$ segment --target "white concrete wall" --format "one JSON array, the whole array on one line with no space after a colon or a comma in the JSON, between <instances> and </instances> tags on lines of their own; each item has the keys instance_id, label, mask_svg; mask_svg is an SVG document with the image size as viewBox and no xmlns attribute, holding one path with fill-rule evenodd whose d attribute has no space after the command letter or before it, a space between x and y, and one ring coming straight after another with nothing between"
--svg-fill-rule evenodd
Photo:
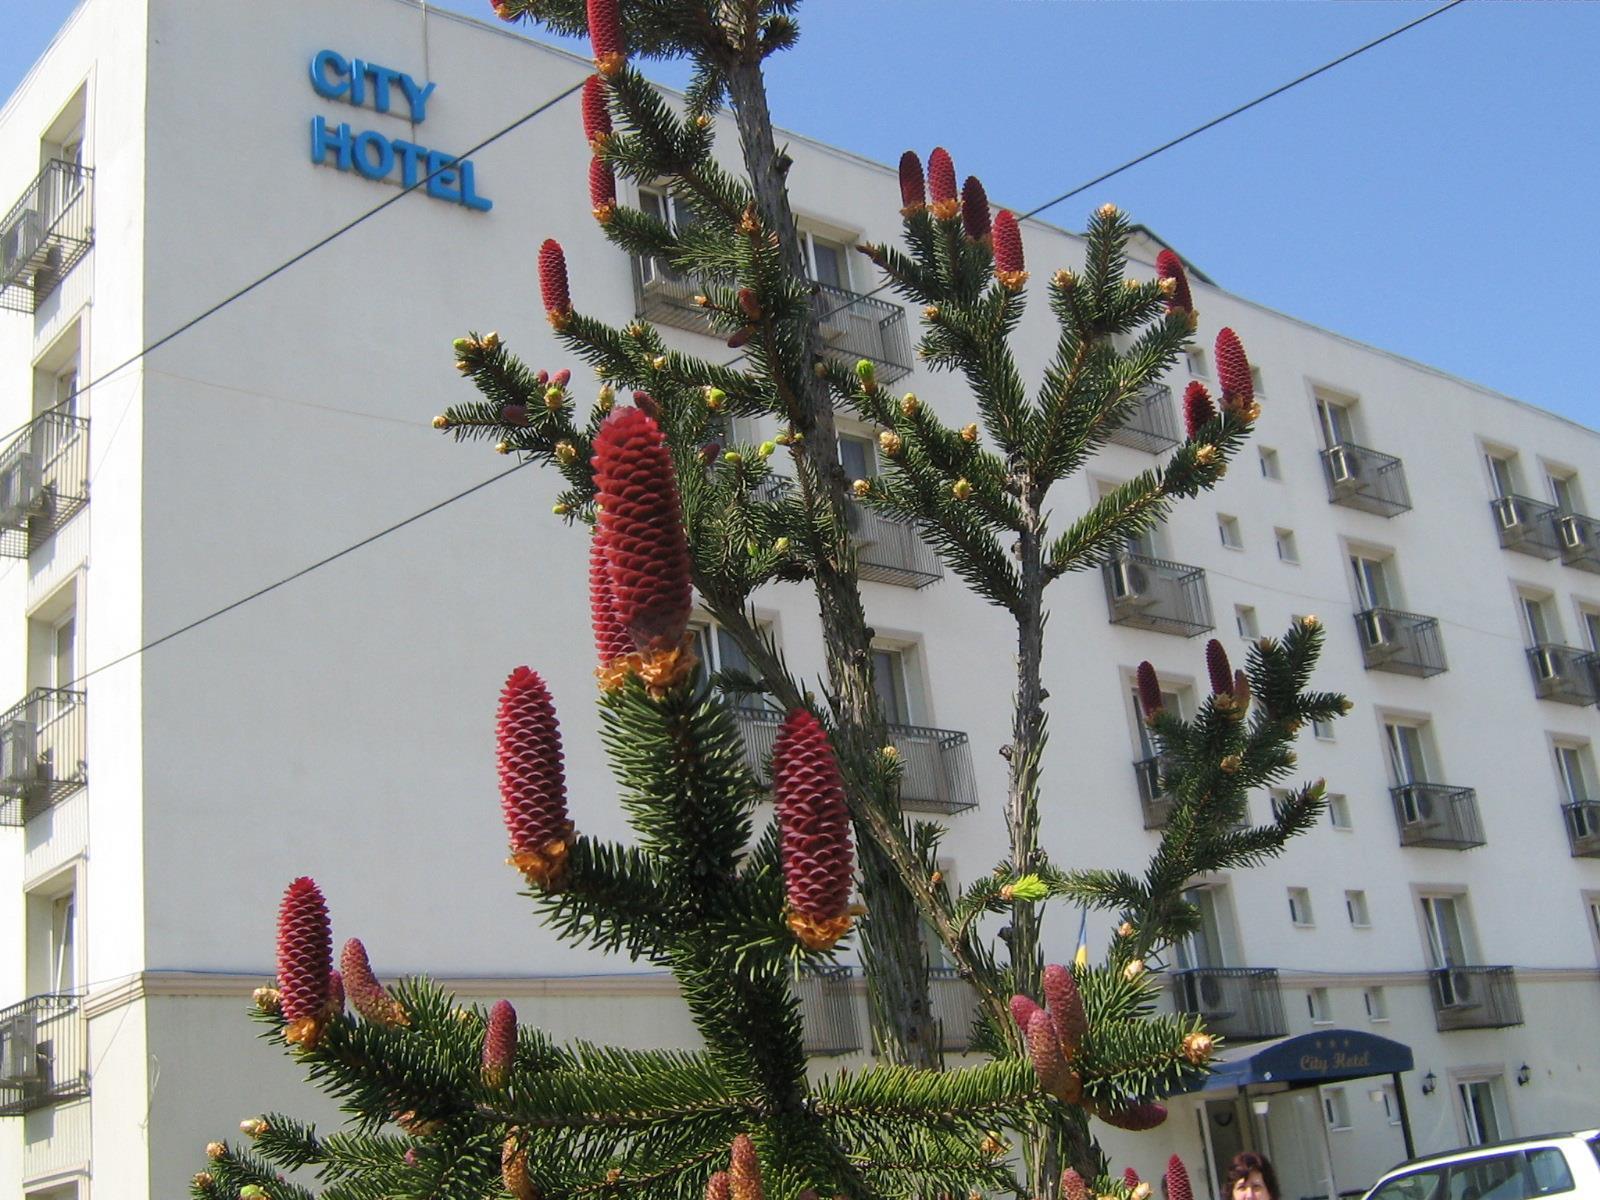
<instances>
[{"instance_id":1,"label":"white concrete wall","mask_svg":"<svg viewBox=\"0 0 1600 1200\"><path fill-rule=\"evenodd\" d=\"M1554 591L1568 642L1581 640L1574 604L1600 601L1600 579L1498 548L1479 439L1577 469L1600 505L1600 437L1558 418L1197 284L1202 346L1231 324L1261 368L1266 396L1256 443L1277 449L1285 479L1264 481L1248 447L1217 492L1178 508L1165 534L1167 554L1206 568L1219 637L1242 658L1232 607L1253 604L1264 634L1314 611L1330 630L1318 683L1356 701L1331 744L1304 738L1302 769L1349 797L1355 829L1318 828L1279 862L1229 881L1242 963L1281 968L1291 1029L1305 1029L1304 987L1328 986L1337 1025L1367 1029L1360 987L1385 985L1392 1017L1372 1030L1409 1044L1442 1086L1426 1099L1406 1080L1420 1147L1461 1138L1449 1072L1498 1065L1519 1130L1595 1122L1600 1051L1566 1032L1600 1017L1600 981L1579 895L1600 889L1600 861L1569 858L1547 735L1596 736L1596 712L1534 699L1511 584ZM363 936L382 970L522 979L634 970L560 945L528 916L504 857L492 767L492 708L504 674L523 661L547 674L563 718L576 820L584 832L625 837L593 722L582 538L551 517L552 478L532 469L90 681L91 791L0 857L0 1005L21 998L21 874L88 849L87 978L100 989L137 972L268 973L277 897L293 875L314 874L330 897L337 937ZM511 465L480 446L456 447L427 426L432 413L473 394L451 367L450 338L494 327L533 366L574 367L580 398L593 386L543 323L534 259L545 235L567 246L577 306L620 323L634 315L630 267L588 218L576 97L474 157L487 214L412 195L91 394L93 502L51 549L1 572L0 676L23 688L22 613L86 560L84 664L92 669ZM1 202L32 179L38 134L82 78L91 80L89 160L97 168L96 247L37 318L0 313L0 425L26 419L28 367L77 313L91 312L89 378L395 192L306 160L312 114L458 152L583 76L584 64L494 28L393 0L235 8L151 0L147 40L141 7L92 0L0 115ZM206 992L132 1001L93 1020L96 1175L166 1195L197 1167L202 1142L268 1102L313 1112L289 1065L265 1066L238 996ZM1203 686L1203 643L1109 625L1098 575L1057 584L1046 675L1053 706L1045 792L1045 845L1061 864L1136 863L1157 843L1139 817L1125 679L1140 659ZM982 806L952 820L956 877L969 880L1000 857L1010 635L1005 625L952 577L921 591L864 583L869 619L881 635L918 642L921 722L970 734ZM1424 985L1417 888L1466 887L1483 961L1553 972L1522 981L1527 1024L1511 1031L1437 1034ZM1444 780L1476 788L1489 845L1463 854L1399 847L1380 738L1383 712L1430 716ZM1426 681L1362 670L1345 557L1351 543L1394 549L1406 608L1440 617L1450 671ZM1312 403L1314 384L1359 397L1363 443L1403 457L1415 509L1390 521L1326 503ZM898 235L894 173L791 136L793 203L806 219L877 240ZM305 76L311 54L326 47L438 82L422 125L319 99ZM589 998L518 1009L567 1035L679 1042L690 1034L675 997L646 992L617 1009ZM815 606L804 588L770 588L757 599L799 673L823 668ZM1110 1141L1148 1176L1177 1148L1201 1177L1195 1106L1184 1100L1158 1136ZM1059 528L1091 500L1099 480L1126 478L1157 460L1114 445L1058 493ZM1352 1170L1366 1177L1397 1157L1359 1082L1350 1084ZM1078 240L1032 223L1023 231L1035 280L1082 259ZM956 424L977 416L956 380L919 371L905 382ZM1033 376L1049 354L1051 323L1037 287L1018 353ZM1310 888L1317 929L1292 928L1284 891ZM1070 956L1077 921L1060 911L1047 928L1050 956ZM671 345L721 360L727 348L692 332L664 330ZM1373 928L1347 927L1344 889L1366 890ZM20 1133L0 1122L0 1179L20 1161ZM1273 526L1295 530L1301 564L1276 561ZM1218 545L1216 513L1239 518L1244 552ZM961 170L982 169L976 150L955 146ZM1509 1082L1523 1060L1536 1076L1527 1089Z\"/></svg>"}]
</instances>

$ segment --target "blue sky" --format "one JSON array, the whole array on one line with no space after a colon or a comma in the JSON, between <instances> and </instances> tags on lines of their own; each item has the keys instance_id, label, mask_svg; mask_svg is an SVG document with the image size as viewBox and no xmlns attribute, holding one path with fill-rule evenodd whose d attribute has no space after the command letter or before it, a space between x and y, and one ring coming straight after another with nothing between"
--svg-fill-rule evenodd
<instances>
[{"instance_id":1,"label":"blue sky","mask_svg":"<svg viewBox=\"0 0 1600 1200\"><path fill-rule=\"evenodd\" d=\"M1243 296L1600 427L1600 392L1591 376L1600 256L1589 230L1600 194L1600 111L1592 92L1600 3L1501 4L1472 0L1381 47L1048 212L1048 218L1076 229L1092 207L1111 199L1176 246L1223 286ZM890 163L906 148L949 147L961 174L978 173L997 203L1024 210L1427 11L1420 3L1072 2L1068 0L810 0L801 9L802 41L769 69L773 111L780 124ZM8 95L73 5L65 0L0 0L0 94ZM439 4L478 16L490 12L485 1ZM663 64L657 77L677 84L683 72Z\"/></svg>"}]
</instances>

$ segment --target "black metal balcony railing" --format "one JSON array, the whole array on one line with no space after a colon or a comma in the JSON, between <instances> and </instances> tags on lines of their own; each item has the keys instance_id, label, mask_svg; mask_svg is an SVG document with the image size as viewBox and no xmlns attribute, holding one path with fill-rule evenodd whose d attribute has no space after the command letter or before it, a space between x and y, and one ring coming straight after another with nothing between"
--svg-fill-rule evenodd
<instances>
[{"instance_id":1,"label":"black metal balcony railing","mask_svg":"<svg viewBox=\"0 0 1600 1200\"><path fill-rule=\"evenodd\" d=\"M1108 441L1152 453L1160 453L1179 444L1180 438L1170 388L1163 384L1153 384L1144 389L1131 413L1121 426L1109 435Z\"/></svg>"},{"instance_id":2,"label":"black metal balcony railing","mask_svg":"<svg viewBox=\"0 0 1600 1200\"><path fill-rule=\"evenodd\" d=\"M89 1090L85 1030L77 995L37 995L0 1012L0 1116L15 1116L70 1099L86 1096Z\"/></svg>"},{"instance_id":3,"label":"black metal balcony railing","mask_svg":"<svg viewBox=\"0 0 1600 1200\"><path fill-rule=\"evenodd\" d=\"M803 1025L803 1048L808 1055L825 1056L846 1054L862 1049L862 1041L852 989L853 968L847 965L822 967L802 967L795 988Z\"/></svg>"},{"instance_id":4,"label":"black metal balcony railing","mask_svg":"<svg viewBox=\"0 0 1600 1200\"><path fill-rule=\"evenodd\" d=\"M1474 789L1427 782L1414 782L1390 788L1402 846L1464 850L1486 844Z\"/></svg>"},{"instance_id":5,"label":"black metal balcony railing","mask_svg":"<svg viewBox=\"0 0 1600 1200\"><path fill-rule=\"evenodd\" d=\"M1552 517L1561 551L1562 564L1592 573L1600 573L1600 521L1582 514L1558 512Z\"/></svg>"},{"instance_id":6,"label":"black metal balcony railing","mask_svg":"<svg viewBox=\"0 0 1600 1200\"><path fill-rule=\"evenodd\" d=\"M1180 1012L1198 1014L1203 1018L1208 1032L1239 1042L1263 1040L1285 1035L1287 1031L1276 968L1252 968L1204 967L1175 971L1172 976L1175 1008Z\"/></svg>"},{"instance_id":7,"label":"black metal balcony railing","mask_svg":"<svg viewBox=\"0 0 1600 1200\"><path fill-rule=\"evenodd\" d=\"M919 589L941 580L944 566L914 525L887 517L857 504L851 507L851 529L856 545L858 575L860 579Z\"/></svg>"},{"instance_id":8,"label":"black metal balcony railing","mask_svg":"<svg viewBox=\"0 0 1600 1200\"><path fill-rule=\"evenodd\" d=\"M1157 755L1134 762L1133 767L1136 775L1145 829L1150 830L1164 829L1169 821L1175 800L1163 791L1161 781L1162 774L1169 769L1170 761L1167 756Z\"/></svg>"},{"instance_id":9,"label":"black metal balcony railing","mask_svg":"<svg viewBox=\"0 0 1600 1200\"><path fill-rule=\"evenodd\" d=\"M1562 546L1556 522L1558 511L1553 505L1522 496L1510 495L1491 501L1491 511L1502 547L1545 559L1554 559L1562 553Z\"/></svg>"},{"instance_id":10,"label":"black metal balcony railing","mask_svg":"<svg viewBox=\"0 0 1600 1200\"><path fill-rule=\"evenodd\" d=\"M1447 670L1439 624L1436 618L1385 608L1371 608L1357 614L1356 619L1365 668L1420 677L1428 677Z\"/></svg>"},{"instance_id":11,"label":"black metal balcony railing","mask_svg":"<svg viewBox=\"0 0 1600 1200\"><path fill-rule=\"evenodd\" d=\"M1214 627L1204 569L1138 554L1126 553L1104 565L1102 572L1112 623L1189 637L1209 631Z\"/></svg>"},{"instance_id":12,"label":"black metal balcony railing","mask_svg":"<svg viewBox=\"0 0 1600 1200\"><path fill-rule=\"evenodd\" d=\"M1583 800L1565 804L1562 808L1571 846L1572 857L1600 857L1600 801Z\"/></svg>"},{"instance_id":13,"label":"black metal balcony railing","mask_svg":"<svg viewBox=\"0 0 1600 1200\"><path fill-rule=\"evenodd\" d=\"M33 420L0 451L0 557L24 558L42 545L88 502L88 420L57 409L49 410Z\"/></svg>"},{"instance_id":14,"label":"black metal balcony railing","mask_svg":"<svg viewBox=\"0 0 1600 1200\"><path fill-rule=\"evenodd\" d=\"M816 282L814 301L825 356L852 367L863 358L874 362L880 382L891 383L910 373L914 354L903 308L897 304ZM695 276L678 273L658 259L632 258L637 314L653 322L701 333L714 333L705 309L696 300L706 290L704 282Z\"/></svg>"},{"instance_id":15,"label":"black metal balcony railing","mask_svg":"<svg viewBox=\"0 0 1600 1200\"><path fill-rule=\"evenodd\" d=\"M971 809L978 805L968 737L966 733L891 723L888 728L890 742L898 751L902 761L901 802L905 810L952 814ZM734 714L744 736L747 765L764 779L777 732L784 715L774 710L754 707L739 707Z\"/></svg>"},{"instance_id":16,"label":"black metal balcony railing","mask_svg":"<svg viewBox=\"0 0 1600 1200\"><path fill-rule=\"evenodd\" d=\"M971 1044L971 1035L978 1015L978 1002L973 987L960 977L956 967L936 966L929 969L929 997L931 1010L941 1026L941 1051L959 1053L969 1051Z\"/></svg>"},{"instance_id":17,"label":"black metal balcony railing","mask_svg":"<svg viewBox=\"0 0 1600 1200\"><path fill-rule=\"evenodd\" d=\"M86 785L85 738L85 692L59 689L36 689L0 717L0 826L22 826L35 815Z\"/></svg>"},{"instance_id":18,"label":"black metal balcony railing","mask_svg":"<svg viewBox=\"0 0 1600 1200\"><path fill-rule=\"evenodd\" d=\"M1562 703L1583 706L1597 703L1596 657L1594 652L1560 645L1539 644L1526 651L1537 697Z\"/></svg>"},{"instance_id":19,"label":"black metal balcony railing","mask_svg":"<svg viewBox=\"0 0 1600 1200\"><path fill-rule=\"evenodd\" d=\"M1430 988L1436 1014L1436 1028L1441 1031L1499 1028L1522 1025L1523 1016L1513 968L1509 966L1451 966L1430 971Z\"/></svg>"},{"instance_id":20,"label":"black metal balcony railing","mask_svg":"<svg viewBox=\"0 0 1600 1200\"><path fill-rule=\"evenodd\" d=\"M1321 452L1330 503L1343 505L1389 518L1412 509L1402 461L1398 458L1369 448L1342 442Z\"/></svg>"},{"instance_id":21,"label":"black metal balcony railing","mask_svg":"<svg viewBox=\"0 0 1600 1200\"><path fill-rule=\"evenodd\" d=\"M31 313L93 245L92 169L68 161L52 159L0 222L0 308Z\"/></svg>"}]
</instances>

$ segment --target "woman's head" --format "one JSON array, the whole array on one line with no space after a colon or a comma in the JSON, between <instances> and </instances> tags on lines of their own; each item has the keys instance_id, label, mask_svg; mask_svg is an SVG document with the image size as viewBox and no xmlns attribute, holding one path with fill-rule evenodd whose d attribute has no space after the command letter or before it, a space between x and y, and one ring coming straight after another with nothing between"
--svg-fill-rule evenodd
<instances>
[{"instance_id":1,"label":"woman's head","mask_svg":"<svg viewBox=\"0 0 1600 1200\"><path fill-rule=\"evenodd\" d=\"M1237 1154L1230 1163L1227 1178L1230 1200L1278 1200L1279 1188L1275 1173L1269 1161L1262 1155L1248 1151Z\"/></svg>"}]
</instances>

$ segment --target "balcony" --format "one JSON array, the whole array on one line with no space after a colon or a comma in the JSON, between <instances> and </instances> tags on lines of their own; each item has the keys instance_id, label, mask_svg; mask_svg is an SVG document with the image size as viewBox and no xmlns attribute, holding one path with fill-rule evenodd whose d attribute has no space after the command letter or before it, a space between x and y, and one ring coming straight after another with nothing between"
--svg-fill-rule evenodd
<instances>
[{"instance_id":1,"label":"balcony","mask_svg":"<svg viewBox=\"0 0 1600 1200\"><path fill-rule=\"evenodd\" d=\"M1502 547L1548 560L1560 556L1563 548L1557 525L1558 509L1553 505L1522 496L1510 495L1491 501L1491 510Z\"/></svg>"},{"instance_id":2,"label":"balcony","mask_svg":"<svg viewBox=\"0 0 1600 1200\"><path fill-rule=\"evenodd\" d=\"M1412 508L1402 462L1399 458L1350 443L1342 443L1325 450L1321 454L1330 502L1390 518Z\"/></svg>"},{"instance_id":3,"label":"balcony","mask_svg":"<svg viewBox=\"0 0 1600 1200\"><path fill-rule=\"evenodd\" d=\"M1111 623L1193 638L1214 628L1204 569L1138 554L1126 553L1102 567Z\"/></svg>"},{"instance_id":4,"label":"balcony","mask_svg":"<svg viewBox=\"0 0 1600 1200\"><path fill-rule=\"evenodd\" d=\"M0 1116L19 1116L43 1107L89 1095L85 1031L77 995L38 995L0 1012Z\"/></svg>"},{"instance_id":5,"label":"balcony","mask_svg":"<svg viewBox=\"0 0 1600 1200\"><path fill-rule=\"evenodd\" d=\"M1427 782L1412 782L1390 789L1400 833L1401 846L1463 850L1485 845L1474 789Z\"/></svg>"},{"instance_id":6,"label":"balcony","mask_svg":"<svg viewBox=\"0 0 1600 1200\"><path fill-rule=\"evenodd\" d=\"M851 368L863 358L875 363L879 382L891 383L909 374L913 363L913 349L902 306L821 283L813 283L815 308L825 357ZM695 299L706 291L700 278L679 273L657 259L632 258L637 314L655 323L720 337Z\"/></svg>"},{"instance_id":7,"label":"balcony","mask_svg":"<svg viewBox=\"0 0 1600 1200\"><path fill-rule=\"evenodd\" d=\"M902 809L951 815L978 806L968 735L964 733L914 726L889 724L889 741L900 752L902 767L900 794ZM733 711L744 737L747 763L759 777L765 778L775 736L785 716L774 709L741 706Z\"/></svg>"},{"instance_id":8,"label":"balcony","mask_svg":"<svg viewBox=\"0 0 1600 1200\"><path fill-rule=\"evenodd\" d=\"M1439 1031L1466 1029L1491 1029L1522 1025L1523 1017L1513 969L1509 966L1452 966L1430 971L1430 988L1436 1015L1436 1026Z\"/></svg>"},{"instance_id":9,"label":"balcony","mask_svg":"<svg viewBox=\"0 0 1600 1200\"><path fill-rule=\"evenodd\" d=\"M948 966L936 966L929 969L929 997L931 1009L940 1026L941 1037L940 1048L943 1052L963 1053L971 1048L971 1034L978 1016L978 1000L973 987L958 974L957 968Z\"/></svg>"},{"instance_id":10,"label":"balcony","mask_svg":"<svg viewBox=\"0 0 1600 1200\"><path fill-rule=\"evenodd\" d=\"M1586 800L1565 804L1562 808L1571 846L1572 857L1583 857L1600 858L1600 801Z\"/></svg>"},{"instance_id":11,"label":"balcony","mask_svg":"<svg viewBox=\"0 0 1600 1200\"><path fill-rule=\"evenodd\" d=\"M1133 763L1137 781L1144 824L1146 830L1159 830L1165 828L1170 819L1175 800L1163 792L1161 784L1161 775L1170 768L1168 756L1156 755Z\"/></svg>"},{"instance_id":12,"label":"balcony","mask_svg":"<svg viewBox=\"0 0 1600 1200\"><path fill-rule=\"evenodd\" d=\"M22 826L35 815L86 786L85 739L85 692L59 689L37 689L0 717L0 826Z\"/></svg>"},{"instance_id":13,"label":"balcony","mask_svg":"<svg viewBox=\"0 0 1600 1200\"><path fill-rule=\"evenodd\" d=\"M821 967L803 966L794 987L803 1023L803 1049L808 1055L819 1056L841 1055L861 1050L863 1046L852 986L853 968L847 965Z\"/></svg>"},{"instance_id":14,"label":"balcony","mask_svg":"<svg viewBox=\"0 0 1600 1200\"><path fill-rule=\"evenodd\" d=\"M1142 392L1132 412L1122 425L1109 435L1108 441L1151 453L1160 453L1177 445L1180 439L1170 388L1163 384L1152 384Z\"/></svg>"},{"instance_id":15,"label":"balcony","mask_svg":"<svg viewBox=\"0 0 1600 1200\"><path fill-rule=\"evenodd\" d=\"M61 160L51 160L0 223L0 308L27 313L35 312L40 301L47 297L93 244L92 168Z\"/></svg>"},{"instance_id":16,"label":"balcony","mask_svg":"<svg viewBox=\"0 0 1600 1200\"><path fill-rule=\"evenodd\" d=\"M1425 678L1445 671L1447 666L1437 619L1421 615L1384 608L1372 608L1356 614L1356 621L1366 669L1383 671Z\"/></svg>"},{"instance_id":17,"label":"balcony","mask_svg":"<svg viewBox=\"0 0 1600 1200\"><path fill-rule=\"evenodd\" d=\"M1203 1018L1207 1031L1236 1042L1258 1041L1284 1036L1287 1032L1276 968L1252 968L1204 967L1175 971L1172 976L1175 1008L1181 1013L1198 1014Z\"/></svg>"},{"instance_id":18,"label":"balcony","mask_svg":"<svg viewBox=\"0 0 1600 1200\"><path fill-rule=\"evenodd\" d=\"M1539 644L1526 650L1537 698L1584 707L1597 702L1596 656L1594 652L1559 645Z\"/></svg>"},{"instance_id":19,"label":"balcony","mask_svg":"<svg viewBox=\"0 0 1600 1200\"><path fill-rule=\"evenodd\" d=\"M887 517L857 504L851 508L851 530L857 553L857 573L859 579L920 589L943 578L943 565L912 524Z\"/></svg>"},{"instance_id":20,"label":"balcony","mask_svg":"<svg viewBox=\"0 0 1600 1200\"><path fill-rule=\"evenodd\" d=\"M24 558L40 547L88 503L88 421L57 408L43 413L17 434L0 452L0 557Z\"/></svg>"},{"instance_id":21,"label":"balcony","mask_svg":"<svg viewBox=\"0 0 1600 1200\"><path fill-rule=\"evenodd\" d=\"M1561 550L1561 559L1564 565L1592 573L1600 573L1600 521L1582 514L1557 512L1553 518Z\"/></svg>"}]
</instances>

